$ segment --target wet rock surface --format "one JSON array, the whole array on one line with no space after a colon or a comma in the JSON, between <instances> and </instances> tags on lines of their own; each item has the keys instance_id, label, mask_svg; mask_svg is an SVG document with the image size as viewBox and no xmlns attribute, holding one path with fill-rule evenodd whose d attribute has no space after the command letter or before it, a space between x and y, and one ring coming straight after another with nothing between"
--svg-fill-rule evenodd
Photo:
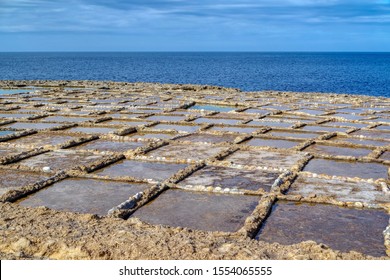
<instances>
[{"instance_id":1,"label":"wet rock surface","mask_svg":"<svg viewBox=\"0 0 390 280\"><path fill-rule=\"evenodd\" d=\"M14 94L0 94L0 191L0 257L6 259L294 259L353 259L390 258L389 214L390 208L389 154L390 150L389 109L390 102L387 98L313 93L290 93L271 91L242 93L238 90L210 86L76 81L0 81L0 88ZM16 90L23 85L34 86L34 90Z\"/></svg>"}]
</instances>

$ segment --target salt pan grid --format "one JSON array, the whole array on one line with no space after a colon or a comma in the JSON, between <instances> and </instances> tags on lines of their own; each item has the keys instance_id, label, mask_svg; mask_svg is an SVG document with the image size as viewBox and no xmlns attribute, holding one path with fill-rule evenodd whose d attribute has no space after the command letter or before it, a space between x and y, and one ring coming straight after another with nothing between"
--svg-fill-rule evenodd
<instances>
[{"instance_id":1,"label":"salt pan grid","mask_svg":"<svg viewBox=\"0 0 390 280\"><path fill-rule=\"evenodd\" d=\"M218 231L234 238L245 236L269 242L292 244L307 240L325 243L333 249L344 251L353 250L374 256L390 256L390 237L385 229L389 224L390 198L389 168L390 164L389 151L389 101L383 98L343 96L331 100L325 95L302 95L294 93L280 97L276 92L250 93L244 96L235 90L198 88L194 91L179 86L147 85L141 90L134 84L113 84L103 90L100 83L88 85L89 90L60 88L53 82L52 88L22 94L2 95L0 101L4 105L0 111L0 200L14 203L24 207L45 206L56 210L91 214L126 219L135 217L146 223L208 231ZM369 227L371 234L364 234L362 227ZM307 103L301 102L303 96Z\"/></svg>"}]
</instances>

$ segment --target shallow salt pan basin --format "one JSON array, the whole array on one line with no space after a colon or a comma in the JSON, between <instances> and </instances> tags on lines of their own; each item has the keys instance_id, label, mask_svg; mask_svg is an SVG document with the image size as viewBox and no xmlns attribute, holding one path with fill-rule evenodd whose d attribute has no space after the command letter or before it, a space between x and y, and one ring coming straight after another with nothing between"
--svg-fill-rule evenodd
<instances>
[{"instance_id":1,"label":"shallow salt pan basin","mask_svg":"<svg viewBox=\"0 0 390 280\"><path fill-rule=\"evenodd\" d=\"M11 124L4 126L11 129L38 129L36 130L48 129L62 125L59 123L34 123L22 122L18 122L16 123Z\"/></svg>"},{"instance_id":2,"label":"shallow salt pan basin","mask_svg":"<svg viewBox=\"0 0 390 280\"><path fill-rule=\"evenodd\" d=\"M23 93L32 92L36 90L37 89L0 89L0 95L5 94L14 94Z\"/></svg>"},{"instance_id":3,"label":"shallow salt pan basin","mask_svg":"<svg viewBox=\"0 0 390 280\"><path fill-rule=\"evenodd\" d=\"M348 137L342 137L339 136L329 139L329 141L336 142L346 142L354 144L366 145L379 146L385 146L390 145L390 141L386 141L372 140L364 138Z\"/></svg>"},{"instance_id":4,"label":"shallow salt pan basin","mask_svg":"<svg viewBox=\"0 0 390 280\"><path fill-rule=\"evenodd\" d=\"M367 125L369 124L360 123L344 122L335 122L331 121L331 122L324 123L326 124L324 125L333 126L349 127L362 128L369 126Z\"/></svg>"},{"instance_id":5,"label":"shallow salt pan basin","mask_svg":"<svg viewBox=\"0 0 390 280\"><path fill-rule=\"evenodd\" d=\"M279 176L280 172L268 172L257 170L252 171L225 167L207 166L197 171L179 183L178 186L198 186L196 185L218 187L223 189L228 188L232 189L233 188L249 190L255 191L261 189L265 191L270 191L272 185Z\"/></svg>"},{"instance_id":6,"label":"shallow salt pan basin","mask_svg":"<svg viewBox=\"0 0 390 280\"><path fill-rule=\"evenodd\" d=\"M293 126L295 124L290 122L274 121L258 120L254 120L249 123L248 124L248 125L259 126L266 126L275 127L288 128Z\"/></svg>"},{"instance_id":7,"label":"shallow salt pan basin","mask_svg":"<svg viewBox=\"0 0 390 280\"><path fill-rule=\"evenodd\" d=\"M300 132L279 131L275 130L271 130L271 131L267 133L267 135L269 134L278 137L289 137L299 139L305 139L316 138L323 134L319 133L307 133L303 132L299 133Z\"/></svg>"},{"instance_id":8,"label":"shallow salt pan basin","mask_svg":"<svg viewBox=\"0 0 390 280\"><path fill-rule=\"evenodd\" d=\"M220 147L200 146L202 145L197 146L193 145L194 146L174 144L169 144L147 153L147 156L154 158L162 157L168 160L192 160L196 161L200 160L204 160L212 156L216 156L220 152L227 148Z\"/></svg>"},{"instance_id":9,"label":"shallow salt pan basin","mask_svg":"<svg viewBox=\"0 0 390 280\"><path fill-rule=\"evenodd\" d=\"M81 117L60 116L50 116L39 120L41 121L66 123L75 123L91 121L93 120L93 118Z\"/></svg>"},{"instance_id":10,"label":"shallow salt pan basin","mask_svg":"<svg viewBox=\"0 0 390 280\"><path fill-rule=\"evenodd\" d=\"M381 125L377 127L376 128L376 129L381 130L389 130L390 132L390 126L388 125Z\"/></svg>"},{"instance_id":11,"label":"shallow salt pan basin","mask_svg":"<svg viewBox=\"0 0 390 280\"><path fill-rule=\"evenodd\" d=\"M335 146L327 145L315 144L308 147L303 151L307 152L321 154L331 155L336 156L345 156L362 157L366 156L373 151L369 149L360 148L356 148L344 147Z\"/></svg>"},{"instance_id":12,"label":"shallow salt pan basin","mask_svg":"<svg viewBox=\"0 0 390 280\"><path fill-rule=\"evenodd\" d=\"M390 139L390 133L383 131L381 131L373 129L368 130L368 129L366 130L361 130L351 133L351 135L358 136L362 136L374 138Z\"/></svg>"},{"instance_id":13,"label":"shallow salt pan basin","mask_svg":"<svg viewBox=\"0 0 390 280\"><path fill-rule=\"evenodd\" d=\"M159 121L174 122L181 121L185 120L186 116L182 116L164 115L156 115L154 116L148 117L147 120L154 121Z\"/></svg>"},{"instance_id":14,"label":"shallow salt pan basin","mask_svg":"<svg viewBox=\"0 0 390 280\"><path fill-rule=\"evenodd\" d=\"M89 150L100 151L119 152L123 152L134 149L144 146L144 143L139 142L121 141L99 139L97 140L92 141L73 147L72 148L72 149L77 150Z\"/></svg>"},{"instance_id":15,"label":"shallow salt pan basin","mask_svg":"<svg viewBox=\"0 0 390 280\"><path fill-rule=\"evenodd\" d=\"M95 172L94 174L102 176L108 176L111 178L128 176L130 177L134 177L138 179L150 179L159 182L163 181L167 179L176 173L180 170L185 168L188 166L185 164L177 164L156 162L146 161L126 160L122 160L117 163L109 165L109 166Z\"/></svg>"},{"instance_id":16,"label":"shallow salt pan basin","mask_svg":"<svg viewBox=\"0 0 390 280\"><path fill-rule=\"evenodd\" d=\"M106 134L111 133L116 130L114 129L116 128L102 127L74 127L63 131L74 133L80 132L78 133L93 134Z\"/></svg>"},{"instance_id":17,"label":"shallow salt pan basin","mask_svg":"<svg viewBox=\"0 0 390 280\"><path fill-rule=\"evenodd\" d=\"M337 113L335 114L329 115L329 117L336 117L348 120L359 120L364 118L364 116L360 115L349 114L343 113Z\"/></svg>"},{"instance_id":18,"label":"shallow salt pan basin","mask_svg":"<svg viewBox=\"0 0 390 280\"><path fill-rule=\"evenodd\" d=\"M17 170L0 170L0 196L10 190L14 190L40 181L48 178L48 176L46 175L37 173L21 171Z\"/></svg>"},{"instance_id":19,"label":"shallow salt pan basin","mask_svg":"<svg viewBox=\"0 0 390 280\"><path fill-rule=\"evenodd\" d=\"M227 135L222 136L218 135L208 134L193 134L188 136L187 136L177 139L177 141L187 141L201 143L218 143L229 142L233 142L236 137L235 136Z\"/></svg>"},{"instance_id":20,"label":"shallow salt pan basin","mask_svg":"<svg viewBox=\"0 0 390 280\"><path fill-rule=\"evenodd\" d=\"M0 131L0 136L3 136L15 133L15 131Z\"/></svg>"},{"instance_id":21,"label":"shallow salt pan basin","mask_svg":"<svg viewBox=\"0 0 390 280\"><path fill-rule=\"evenodd\" d=\"M300 113L309 115L313 115L316 116L321 115L326 113L326 111L319 110L305 109L298 109L300 110L296 110L293 112Z\"/></svg>"},{"instance_id":22,"label":"shallow salt pan basin","mask_svg":"<svg viewBox=\"0 0 390 280\"><path fill-rule=\"evenodd\" d=\"M31 149L20 147L15 148L17 147L0 146L0 157L3 157L16 155L20 153L29 151Z\"/></svg>"},{"instance_id":23,"label":"shallow salt pan basin","mask_svg":"<svg viewBox=\"0 0 390 280\"><path fill-rule=\"evenodd\" d=\"M64 135L60 135L52 134L54 135L39 133L22 137L12 140L7 141L7 142L20 145L31 145L35 147L39 147L47 145L58 145L66 143L68 141L73 140L78 138L70 136Z\"/></svg>"},{"instance_id":24,"label":"shallow salt pan basin","mask_svg":"<svg viewBox=\"0 0 390 280\"><path fill-rule=\"evenodd\" d=\"M239 108L233 107L224 106L210 105L195 105L187 109L200 110L214 111L221 112L227 112L238 109Z\"/></svg>"},{"instance_id":25,"label":"shallow salt pan basin","mask_svg":"<svg viewBox=\"0 0 390 280\"><path fill-rule=\"evenodd\" d=\"M215 194L191 192L179 190L167 190L155 199L135 212L131 217L136 217L147 223L177 227L185 227L208 231L215 231L234 232L240 229L244 224L245 219L255 208L258 204L260 197L256 196L243 196L219 194Z\"/></svg>"},{"instance_id":26,"label":"shallow salt pan basin","mask_svg":"<svg viewBox=\"0 0 390 280\"><path fill-rule=\"evenodd\" d=\"M147 132L143 133L142 132L138 132L127 136L134 139L151 140L151 141L163 139L170 139L180 134L170 133L151 133Z\"/></svg>"},{"instance_id":27,"label":"shallow salt pan basin","mask_svg":"<svg viewBox=\"0 0 390 280\"><path fill-rule=\"evenodd\" d=\"M27 118L32 116L31 114L11 113L7 114L0 114L0 118L12 119L13 118L17 119L22 118Z\"/></svg>"},{"instance_id":28,"label":"shallow salt pan basin","mask_svg":"<svg viewBox=\"0 0 390 280\"><path fill-rule=\"evenodd\" d=\"M103 215L105 215L112 208L127 200L131 196L148 188L149 184L142 184L119 182L115 182L100 180L71 178L73 179L66 179L37 192L18 202L21 206L32 207L45 206L56 210Z\"/></svg>"},{"instance_id":29,"label":"shallow salt pan basin","mask_svg":"<svg viewBox=\"0 0 390 280\"><path fill-rule=\"evenodd\" d=\"M106 125L123 126L139 126L143 125L150 124L150 122L144 121L128 121L114 120L111 120L103 122L100 124Z\"/></svg>"},{"instance_id":30,"label":"shallow salt pan basin","mask_svg":"<svg viewBox=\"0 0 390 280\"><path fill-rule=\"evenodd\" d=\"M374 185L376 184L365 182L351 182L335 179L327 179L307 177L300 175L297 180L293 183L288 192L288 194L295 195L309 196L311 194L315 194L318 196L329 196L339 201L352 202L363 202L371 204L386 203L390 203L390 195L382 192L381 187Z\"/></svg>"},{"instance_id":31,"label":"shallow salt pan basin","mask_svg":"<svg viewBox=\"0 0 390 280\"><path fill-rule=\"evenodd\" d=\"M271 113L273 111L261 109L250 108L252 109L248 109L243 112L245 113L254 114L258 114L262 115Z\"/></svg>"},{"instance_id":32,"label":"shallow salt pan basin","mask_svg":"<svg viewBox=\"0 0 390 280\"><path fill-rule=\"evenodd\" d=\"M225 127L214 126L209 129L211 131L233 132L231 133L243 133L247 134L252 133L259 129L259 128L246 127L244 126L238 127L233 126Z\"/></svg>"},{"instance_id":33,"label":"shallow salt pan basin","mask_svg":"<svg viewBox=\"0 0 390 280\"><path fill-rule=\"evenodd\" d=\"M381 159L385 160L390 161L390 151L387 151L381 155L380 158Z\"/></svg>"},{"instance_id":34,"label":"shallow salt pan basin","mask_svg":"<svg viewBox=\"0 0 390 280\"><path fill-rule=\"evenodd\" d=\"M266 146L278 148L284 148L286 149L291 148L301 143L302 142L289 140L277 139L276 139L256 138L253 138L243 144L253 146Z\"/></svg>"},{"instance_id":35,"label":"shallow salt pan basin","mask_svg":"<svg viewBox=\"0 0 390 280\"><path fill-rule=\"evenodd\" d=\"M239 123L239 122L243 120L239 119L230 119L212 118L205 118L201 117L203 118L199 118L193 121L193 123L201 124L202 123L220 124L234 125Z\"/></svg>"},{"instance_id":36,"label":"shallow salt pan basin","mask_svg":"<svg viewBox=\"0 0 390 280\"><path fill-rule=\"evenodd\" d=\"M179 132L190 133L194 132L198 130L199 130L200 126L181 125L167 124L159 124L152 127L151 128L151 129L156 130L175 130Z\"/></svg>"},{"instance_id":37,"label":"shallow salt pan basin","mask_svg":"<svg viewBox=\"0 0 390 280\"><path fill-rule=\"evenodd\" d=\"M382 164L374 163L370 163L342 161L322 159L312 159L308 163L303 170L304 171L320 174L325 174L333 176L356 177L367 179L371 179L388 178L387 169L388 171L388 166Z\"/></svg>"},{"instance_id":38,"label":"shallow salt pan basin","mask_svg":"<svg viewBox=\"0 0 390 280\"><path fill-rule=\"evenodd\" d=\"M303 154L299 153L282 153L274 151L243 151L239 150L230 155L223 160L237 165L244 165L260 167L279 168L284 169L288 169L292 167L299 160L303 158Z\"/></svg>"},{"instance_id":39,"label":"shallow salt pan basin","mask_svg":"<svg viewBox=\"0 0 390 280\"><path fill-rule=\"evenodd\" d=\"M50 169L54 171L67 170L80 166L92 163L98 160L103 159L103 156L87 152L78 152L70 150L57 150L31 157L16 163L13 165L18 165L30 168L33 168L43 170L44 167L50 167Z\"/></svg>"},{"instance_id":40,"label":"shallow salt pan basin","mask_svg":"<svg viewBox=\"0 0 390 280\"><path fill-rule=\"evenodd\" d=\"M334 249L347 252L352 250L377 257L382 256L386 256L383 236L382 232L388 224L389 216L384 211L378 210L361 210L337 207L332 205L285 202L281 201L275 204L272 209L271 214L266 220L256 237L259 240L271 243L276 242L282 244L293 244L308 240L313 240L319 243L323 243Z\"/></svg>"},{"instance_id":41,"label":"shallow salt pan basin","mask_svg":"<svg viewBox=\"0 0 390 280\"><path fill-rule=\"evenodd\" d=\"M307 125L305 126L300 128L297 130L302 130L314 132L345 132L350 128L342 127L324 126L317 126L311 125Z\"/></svg>"}]
</instances>

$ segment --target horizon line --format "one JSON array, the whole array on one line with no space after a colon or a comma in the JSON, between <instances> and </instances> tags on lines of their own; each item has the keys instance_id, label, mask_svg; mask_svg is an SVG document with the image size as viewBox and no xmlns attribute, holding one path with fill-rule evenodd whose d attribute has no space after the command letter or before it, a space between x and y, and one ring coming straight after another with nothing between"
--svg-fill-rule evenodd
<instances>
[{"instance_id":1,"label":"horizon line","mask_svg":"<svg viewBox=\"0 0 390 280\"><path fill-rule=\"evenodd\" d=\"M41 51L28 50L24 51L0 51L0 53L390 53L390 51L353 51L339 50L325 51L317 50L319 51L294 50L288 51L290 50L284 51L263 51L233 50L224 50L218 51L212 50L198 51L190 50L186 51L174 50L159 50L147 51L141 50L143 51L135 50L131 51L125 50L103 50L99 51L95 50L73 50L69 51L63 50L43 50Z\"/></svg>"}]
</instances>

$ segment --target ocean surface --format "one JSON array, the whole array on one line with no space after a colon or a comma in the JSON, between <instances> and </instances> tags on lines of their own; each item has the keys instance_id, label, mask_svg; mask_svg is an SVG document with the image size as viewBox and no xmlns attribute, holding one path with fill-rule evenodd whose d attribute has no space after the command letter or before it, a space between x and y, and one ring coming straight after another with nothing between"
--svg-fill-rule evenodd
<instances>
[{"instance_id":1,"label":"ocean surface","mask_svg":"<svg viewBox=\"0 0 390 280\"><path fill-rule=\"evenodd\" d=\"M245 53L235 52L177 52L171 53L167 52L155 53L151 52L59 53L52 52L48 53L0 53L0 80L21 80L25 79L60 80L111 80L115 81L177 83L206 84L238 88L245 91L273 90L311 92L326 92L360 94L390 97L390 53L307 53L249 52Z\"/></svg>"}]
</instances>

